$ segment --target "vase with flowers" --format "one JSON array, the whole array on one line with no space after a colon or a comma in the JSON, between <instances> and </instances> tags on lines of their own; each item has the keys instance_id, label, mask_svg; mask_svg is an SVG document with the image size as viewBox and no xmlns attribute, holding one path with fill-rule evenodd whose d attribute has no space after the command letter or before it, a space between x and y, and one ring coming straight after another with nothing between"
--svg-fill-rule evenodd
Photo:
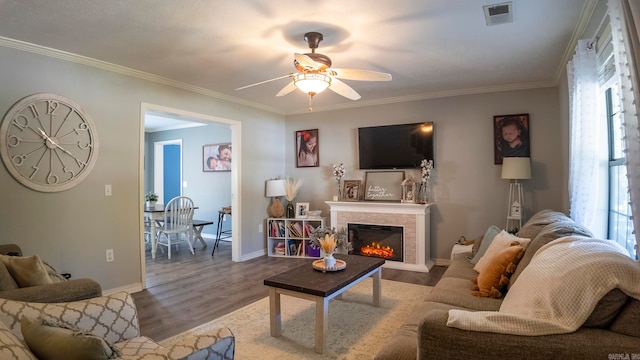
<instances>
[{"instance_id":1,"label":"vase with flowers","mask_svg":"<svg viewBox=\"0 0 640 360\"><path fill-rule=\"evenodd\" d=\"M310 246L314 248L314 249L321 248L324 254L342 253L346 254L353 249L351 244L348 240L346 230L344 227L336 230L336 228L317 227L309 232L309 236ZM327 242L328 238L332 239ZM323 245L326 241L325 247Z\"/></svg>"},{"instance_id":2,"label":"vase with flowers","mask_svg":"<svg viewBox=\"0 0 640 360\"><path fill-rule=\"evenodd\" d=\"M430 193L429 182L433 168L433 160L429 160L423 159L420 164L421 170L421 181L419 195L419 203L425 204L429 202L430 198Z\"/></svg>"},{"instance_id":3,"label":"vase with flowers","mask_svg":"<svg viewBox=\"0 0 640 360\"><path fill-rule=\"evenodd\" d=\"M293 201L296 196L298 191L303 184L303 180L299 179L287 178L285 181L285 197L288 202L286 208L285 216L288 218L295 218L295 209L293 203Z\"/></svg>"},{"instance_id":4,"label":"vase with flowers","mask_svg":"<svg viewBox=\"0 0 640 360\"><path fill-rule=\"evenodd\" d=\"M345 168L343 163L338 163L340 164L335 164L331 167L333 167L333 177L337 184L338 194L338 200L342 200L342 192L341 181L345 174Z\"/></svg>"}]
</instances>

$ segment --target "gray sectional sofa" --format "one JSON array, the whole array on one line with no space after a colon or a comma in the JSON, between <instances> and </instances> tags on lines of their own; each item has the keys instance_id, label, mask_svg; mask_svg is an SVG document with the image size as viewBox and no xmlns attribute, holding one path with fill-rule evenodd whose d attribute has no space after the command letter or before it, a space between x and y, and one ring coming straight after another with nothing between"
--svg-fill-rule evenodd
<instances>
[{"instance_id":1,"label":"gray sectional sofa","mask_svg":"<svg viewBox=\"0 0 640 360\"><path fill-rule=\"evenodd\" d=\"M478 275L469 259L470 253L456 255L441 279L422 304L417 306L394 336L377 354L376 359L575 359L595 359L632 358L640 356L640 301L628 296L618 289L614 289L602 298L589 318L577 331L568 334L533 336L523 336L463 330L447 326L449 309L459 309L477 311L498 311L503 300L472 296L472 282ZM509 287L513 284L539 248L547 243L558 238L570 235L592 237L591 232L562 213L549 210L543 210L534 215L522 228L516 236L532 240L510 280Z\"/></svg>"},{"instance_id":2,"label":"gray sectional sofa","mask_svg":"<svg viewBox=\"0 0 640 360\"><path fill-rule=\"evenodd\" d=\"M102 289L100 284L92 279L86 278L82 278L67 280L63 278L58 274L54 274L55 270L49 267L50 275L55 279L55 283L24 287L20 287L2 261L0 261L0 298L28 302L51 303L75 301L98 297L102 295ZM15 244L2 244L0 247L0 255L23 256L21 248Z\"/></svg>"}]
</instances>

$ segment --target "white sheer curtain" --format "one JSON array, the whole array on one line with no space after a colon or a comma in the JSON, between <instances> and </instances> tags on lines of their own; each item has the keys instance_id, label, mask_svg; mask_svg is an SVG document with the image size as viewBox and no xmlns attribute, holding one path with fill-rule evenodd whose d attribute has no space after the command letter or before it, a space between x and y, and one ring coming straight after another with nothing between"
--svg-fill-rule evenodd
<instances>
[{"instance_id":1,"label":"white sheer curtain","mask_svg":"<svg viewBox=\"0 0 640 360\"><path fill-rule=\"evenodd\" d=\"M599 238L607 238L607 203L608 197L607 168L607 131L606 122L602 122L602 114L599 108L599 91L595 43L594 39L579 40L573 59L567 65L567 70L569 86L570 123L569 185L570 215L575 221L586 226Z\"/></svg>"},{"instance_id":2,"label":"white sheer curtain","mask_svg":"<svg viewBox=\"0 0 640 360\"><path fill-rule=\"evenodd\" d=\"M640 22L640 7L637 2L632 4L635 0L608 0L608 6L609 16L612 29L613 50L616 68L616 72L620 75L620 88L625 150L626 163L631 203L630 204L637 246L640 230L640 128L638 122L638 113L640 113L640 80L639 76L640 56L640 28L636 22Z\"/></svg>"}]
</instances>

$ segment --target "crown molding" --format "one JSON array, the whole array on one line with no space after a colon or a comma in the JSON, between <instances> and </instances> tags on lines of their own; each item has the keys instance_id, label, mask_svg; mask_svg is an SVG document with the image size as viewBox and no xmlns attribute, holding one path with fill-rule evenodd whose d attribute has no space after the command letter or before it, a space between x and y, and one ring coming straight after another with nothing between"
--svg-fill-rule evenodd
<instances>
[{"instance_id":1,"label":"crown molding","mask_svg":"<svg viewBox=\"0 0 640 360\"><path fill-rule=\"evenodd\" d=\"M548 81L546 82L538 82L514 84L508 84L482 87L445 91L434 92L407 96L395 97L372 100L364 101L357 101L353 103L347 103L324 106L313 107L313 112L319 112L348 109L371 106L407 102L449 97L497 92L523 90L540 88L557 87L557 81ZM289 112L285 115L296 115L309 113L308 108Z\"/></svg>"},{"instance_id":2,"label":"crown molding","mask_svg":"<svg viewBox=\"0 0 640 360\"><path fill-rule=\"evenodd\" d=\"M211 90L162 77L111 63L88 57L64 51L34 44L4 37L0 37L0 46L2 46L66 61L84 65L99 69L133 77L184 90L206 96L262 110L282 115L286 115L282 111L273 107L249 101L217 92Z\"/></svg>"}]
</instances>

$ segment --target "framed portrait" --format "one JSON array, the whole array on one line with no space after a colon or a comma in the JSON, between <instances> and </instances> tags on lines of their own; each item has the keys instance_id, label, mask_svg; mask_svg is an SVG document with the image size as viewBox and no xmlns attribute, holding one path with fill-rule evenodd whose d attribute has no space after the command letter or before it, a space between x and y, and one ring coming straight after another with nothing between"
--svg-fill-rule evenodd
<instances>
[{"instance_id":1,"label":"framed portrait","mask_svg":"<svg viewBox=\"0 0 640 360\"><path fill-rule=\"evenodd\" d=\"M309 203L307 202L302 202L300 203L296 203L295 210L295 218L302 219L307 218L309 209Z\"/></svg>"},{"instance_id":2,"label":"framed portrait","mask_svg":"<svg viewBox=\"0 0 640 360\"><path fill-rule=\"evenodd\" d=\"M494 138L494 164L503 164L503 157L530 157L530 125L529 114L514 114L512 115L502 115L494 116L493 120Z\"/></svg>"},{"instance_id":3,"label":"framed portrait","mask_svg":"<svg viewBox=\"0 0 640 360\"><path fill-rule=\"evenodd\" d=\"M359 180L345 180L343 188L342 199L340 200L347 201L357 201L360 199L360 195L361 181Z\"/></svg>"},{"instance_id":4,"label":"framed portrait","mask_svg":"<svg viewBox=\"0 0 640 360\"><path fill-rule=\"evenodd\" d=\"M371 201L401 201L402 197L402 182L404 179L404 171L367 171L365 177L364 200Z\"/></svg>"},{"instance_id":5,"label":"framed portrait","mask_svg":"<svg viewBox=\"0 0 640 360\"><path fill-rule=\"evenodd\" d=\"M309 130L295 131L296 167L319 167L319 154L318 133L318 129L313 129Z\"/></svg>"},{"instance_id":6,"label":"framed portrait","mask_svg":"<svg viewBox=\"0 0 640 360\"><path fill-rule=\"evenodd\" d=\"M232 150L231 143L224 143L222 144L211 144L203 145L203 172L226 171L230 171L231 169Z\"/></svg>"}]
</instances>

